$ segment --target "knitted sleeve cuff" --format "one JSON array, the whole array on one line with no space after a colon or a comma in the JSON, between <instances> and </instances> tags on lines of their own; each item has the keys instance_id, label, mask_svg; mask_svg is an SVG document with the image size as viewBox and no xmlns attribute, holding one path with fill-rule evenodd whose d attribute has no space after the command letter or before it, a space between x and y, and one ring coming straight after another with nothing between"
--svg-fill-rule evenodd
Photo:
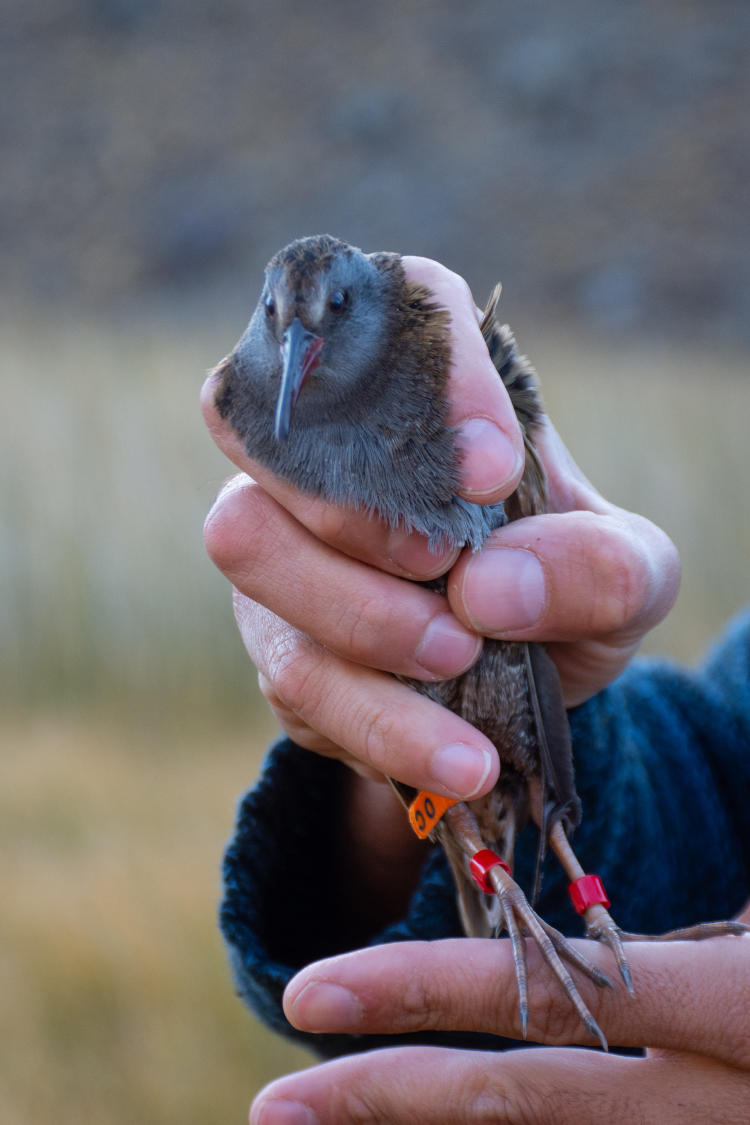
<instances>
[{"instance_id":1,"label":"knitted sleeve cuff","mask_svg":"<svg viewBox=\"0 0 750 1125\"><path fill-rule=\"evenodd\" d=\"M352 929L346 900L339 892L336 876L340 798L345 766L302 750L285 738L272 746L255 785L240 801L234 833L226 851L223 866L224 894L220 909L220 921L238 994L266 1025L328 1057L381 1046L413 1042L495 1049L509 1045L498 1037L439 1033L396 1037L376 1036L310 1035L294 1030L283 1015L281 1000L285 985L298 970L312 961L352 949L357 943L348 939ZM414 939L427 940L459 935L460 929L452 883L442 851L432 848L406 917L371 936L370 944Z\"/></svg>"}]
</instances>

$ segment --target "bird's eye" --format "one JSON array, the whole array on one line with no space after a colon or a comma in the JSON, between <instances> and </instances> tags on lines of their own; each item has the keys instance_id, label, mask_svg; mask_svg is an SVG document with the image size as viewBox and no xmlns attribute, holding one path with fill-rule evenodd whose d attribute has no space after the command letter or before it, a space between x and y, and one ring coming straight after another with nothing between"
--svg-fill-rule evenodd
<instances>
[{"instance_id":1,"label":"bird's eye","mask_svg":"<svg viewBox=\"0 0 750 1125\"><path fill-rule=\"evenodd\" d=\"M266 313L268 317L273 317L276 312L276 304L274 299L270 294L265 301L265 307Z\"/></svg>"},{"instance_id":2,"label":"bird's eye","mask_svg":"<svg viewBox=\"0 0 750 1125\"><path fill-rule=\"evenodd\" d=\"M336 290L329 297L328 305L331 312L336 313L340 313L345 308L347 301L347 295L344 291Z\"/></svg>"}]
</instances>

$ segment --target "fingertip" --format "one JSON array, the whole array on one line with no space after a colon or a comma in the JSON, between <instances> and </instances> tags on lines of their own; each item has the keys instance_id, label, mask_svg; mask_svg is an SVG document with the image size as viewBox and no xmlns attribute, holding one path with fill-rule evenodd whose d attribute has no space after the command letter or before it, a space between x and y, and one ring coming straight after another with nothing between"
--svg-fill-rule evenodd
<instances>
[{"instance_id":1,"label":"fingertip","mask_svg":"<svg viewBox=\"0 0 750 1125\"><path fill-rule=\"evenodd\" d=\"M544 567L537 554L524 547L503 547L491 541L483 551L465 557L451 575L448 591L449 602L461 620L482 635L499 637L508 634L522 634L538 625L545 616L549 602L548 580Z\"/></svg>"},{"instance_id":2,"label":"fingertip","mask_svg":"<svg viewBox=\"0 0 750 1125\"><path fill-rule=\"evenodd\" d=\"M493 364L481 332L475 304L467 283L458 275L428 259L404 258L405 268L410 279L426 285L450 314L451 351L452 359L449 392L448 417L450 424L457 427L462 458L460 495L474 503L483 504L497 502L511 493L517 485L523 472L524 453L521 435L513 408L498 373Z\"/></svg>"},{"instance_id":3,"label":"fingertip","mask_svg":"<svg viewBox=\"0 0 750 1125\"><path fill-rule=\"evenodd\" d=\"M283 1000L284 1013L293 1027L312 1033L352 1033L360 1027L364 1016L364 1009L358 997L347 988L334 982L313 979L304 984L301 989L291 990L287 988Z\"/></svg>"},{"instance_id":4,"label":"fingertip","mask_svg":"<svg viewBox=\"0 0 750 1125\"><path fill-rule=\"evenodd\" d=\"M264 1092L251 1107L249 1118L249 1125L319 1125L320 1121L319 1117L311 1107L303 1103L285 1098L268 1095Z\"/></svg>"},{"instance_id":5,"label":"fingertip","mask_svg":"<svg viewBox=\"0 0 750 1125\"><path fill-rule=\"evenodd\" d=\"M429 768L431 784L443 795L460 800L472 800L481 797L493 787L499 773L499 760L495 748L482 747L460 742L452 742L437 748L430 757Z\"/></svg>"},{"instance_id":6,"label":"fingertip","mask_svg":"<svg viewBox=\"0 0 750 1125\"><path fill-rule=\"evenodd\" d=\"M237 473L224 482L205 518L203 528L203 539L206 550L212 561L225 574L232 572L242 560L245 541L243 531L251 526L259 504L268 502L245 473Z\"/></svg>"}]
</instances>

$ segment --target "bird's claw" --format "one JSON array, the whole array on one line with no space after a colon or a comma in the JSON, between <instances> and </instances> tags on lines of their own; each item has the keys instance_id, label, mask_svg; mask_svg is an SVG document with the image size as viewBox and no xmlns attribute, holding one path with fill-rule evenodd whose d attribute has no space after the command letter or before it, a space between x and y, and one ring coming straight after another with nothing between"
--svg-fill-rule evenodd
<instances>
[{"instance_id":1,"label":"bird's claw","mask_svg":"<svg viewBox=\"0 0 750 1125\"><path fill-rule=\"evenodd\" d=\"M590 919L587 915L586 933L589 938L605 944L611 951L614 957L621 977L630 996L635 995L632 979L632 974L624 952L623 942L629 939L629 935L625 935L616 924L606 909L599 905L586 913L593 915Z\"/></svg>"},{"instance_id":2,"label":"bird's claw","mask_svg":"<svg viewBox=\"0 0 750 1125\"><path fill-rule=\"evenodd\" d=\"M624 943L638 941L658 942L683 940L690 941L706 940L713 937L731 935L740 936L745 933L750 933L750 927L736 921L724 921L699 924L658 935L650 935L634 933L621 930L602 906L596 906L590 912L593 917L587 917L587 937L607 945L614 955L622 979L630 995L635 995L630 968L625 957Z\"/></svg>"},{"instance_id":3,"label":"bird's claw","mask_svg":"<svg viewBox=\"0 0 750 1125\"><path fill-rule=\"evenodd\" d=\"M519 999L519 1007L522 1031L525 1040L528 1016L528 976L524 933L528 934L535 942L544 960L557 979L592 1038L598 1039L603 1049L608 1050L606 1038L581 996L577 987L563 960L567 961L600 987L613 987L609 978L578 952L564 936L538 916L515 881L503 871L496 868L490 873L502 911L502 917L511 942Z\"/></svg>"}]
</instances>

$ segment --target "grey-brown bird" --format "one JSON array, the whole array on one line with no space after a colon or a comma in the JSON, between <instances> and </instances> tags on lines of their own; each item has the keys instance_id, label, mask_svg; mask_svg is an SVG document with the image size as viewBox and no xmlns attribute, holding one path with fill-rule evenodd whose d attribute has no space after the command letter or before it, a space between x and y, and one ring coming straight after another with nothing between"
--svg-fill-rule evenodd
<instances>
[{"instance_id":1,"label":"grey-brown bird","mask_svg":"<svg viewBox=\"0 0 750 1125\"><path fill-rule=\"evenodd\" d=\"M447 386L451 355L448 317L424 287L406 281L399 254L367 254L328 235L297 240L274 256L267 266L264 287L248 328L230 355L218 365L217 409L244 441L248 454L308 494L380 515L391 525L425 533L432 544L480 547L492 530L509 521L547 510L547 480L535 448L535 436L544 416L534 370L518 352L510 329L498 322L499 285L490 299L481 327L489 353L513 403L524 438L526 461L522 482L504 505L478 506L458 497L460 452L447 417ZM524 1037L529 1014L525 938L532 937L592 1036L607 1044L568 970L570 965L602 987L611 982L538 914L512 876L515 839L529 817L539 826L541 855L549 845L569 877L572 897L590 935L610 946L627 989L633 991L622 943L627 938L612 921L601 881L581 869L568 840L580 818L567 719L555 666L541 645L486 640L479 660L463 676L439 683L408 682L418 691L455 711L489 737L500 755L501 773L492 793L470 803L453 803L390 779L419 835L438 841L446 851L455 879L464 930L471 936L490 936L505 928L512 943ZM742 931L733 923L718 923L680 932L683 938ZM445 578L427 584L444 593Z\"/></svg>"}]
</instances>

